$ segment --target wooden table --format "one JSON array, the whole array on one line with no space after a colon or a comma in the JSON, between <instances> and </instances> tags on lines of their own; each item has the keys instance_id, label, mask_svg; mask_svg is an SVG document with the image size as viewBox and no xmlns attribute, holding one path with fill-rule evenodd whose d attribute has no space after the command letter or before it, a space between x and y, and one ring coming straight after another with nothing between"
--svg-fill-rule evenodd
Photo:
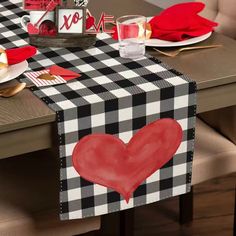
<instances>
[{"instance_id":1,"label":"wooden table","mask_svg":"<svg viewBox=\"0 0 236 236\"><path fill-rule=\"evenodd\" d=\"M224 46L220 48L184 52L175 58L168 58L157 53L150 49L147 49L150 53L177 70L187 75L197 82L198 90L197 97L198 113L212 110L229 106L236 105L236 41L222 35L214 33L212 37L200 44L204 45L213 44L221 44ZM26 89L18 95L9 99L0 98L0 159L44 149L51 148L55 139L55 121L56 117L55 113L51 110L40 100L32 94L32 92ZM139 14L151 15L161 10L146 3L141 2L135 5L133 0L132 0L122 14L134 13ZM110 10L110 14L116 13L117 17L122 11L117 9L118 5L114 4L117 1L114 1L111 7L107 2L106 8ZM94 9L98 9L99 6L93 5ZM98 4L102 4L105 0L101 0Z\"/></svg>"}]
</instances>

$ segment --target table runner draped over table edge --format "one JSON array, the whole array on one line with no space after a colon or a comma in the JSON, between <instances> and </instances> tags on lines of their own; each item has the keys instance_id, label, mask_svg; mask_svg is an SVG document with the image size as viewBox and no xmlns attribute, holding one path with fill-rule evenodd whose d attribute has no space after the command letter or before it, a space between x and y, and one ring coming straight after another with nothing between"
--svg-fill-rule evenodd
<instances>
[{"instance_id":1,"label":"table runner draped over table edge","mask_svg":"<svg viewBox=\"0 0 236 236\"><path fill-rule=\"evenodd\" d=\"M29 60L30 69L35 70L44 68L52 64L56 64L66 68L78 68L82 73L82 77L67 84L50 87L32 89L35 95L44 101L57 115L58 131L60 143L61 176L60 211L62 220L81 218L104 214L150 203L170 197L188 192L190 188L194 142L194 134L196 110L196 83L157 59L150 56L134 61L120 58L117 49L117 43L105 34L99 34L95 47L83 51L79 49L39 49L39 55ZM126 143L138 129L155 120L163 117L171 117L180 122L184 133L184 137L180 147L173 159L139 186L129 204L125 203L118 193L101 186L95 185L77 176L71 165L71 151L76 142L87 134L98 132L109 133L116 135ZM0 41L1 45L8 48L26 44L27 35L19 26L14 24L14 20L18 17L19 8L21 1L15 0L15 5L6 1L0 4L2 22L8 22L5 28L0 25L0 32L3 36ZM3 37L7 34L11 34L8 38ZM3 14L7 11L7 16ZM81 129L79 124L83 124Z\"/></svg>"}]
</instances>

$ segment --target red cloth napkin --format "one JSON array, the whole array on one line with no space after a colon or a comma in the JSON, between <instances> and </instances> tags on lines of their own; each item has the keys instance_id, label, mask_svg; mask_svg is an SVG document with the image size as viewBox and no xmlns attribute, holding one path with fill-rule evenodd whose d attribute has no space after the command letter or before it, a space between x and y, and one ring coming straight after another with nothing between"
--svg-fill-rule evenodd
<instances>
[{"instance_id":1,"label":"red cloth napkin","mask_svg":"<svg viewBox=\"0 0 236 236\"><path fill-rule=\"evenodd\" d=\"M63 79L67 81L80 77L81 75L73 71L66 69L63 68L59 66L55 65L54 65L49 68L49 73L53 75L57 75L62 77Z\"/></svg>"},{"instance_id":2,"label":"red cloth napkin","mask_svg":"<svg viewBox=\"0 0 236 236\"><path fill-rule=\"evenodd\" d=\"M5 50L7 57L9 66L10 65L12 65L17 64L21 62L30 58L36 54L37 50L35 47L31 46L26 46L21 48L7 49Z\"/></svg>"},{"instance_id":3,"label":"red cloth napkin","mask_svg":"<svg viewBox=\"0 0 236 236\"><path fill-rule=\"evenodd\" d=\"M173 41L180 41L188 39L192 37L200 36L212 31L214 27L218 25L217 23L209 20L198 15L204 8L205 4L198 2L190 2L186 3L178 4L172 6L161 12L161 14L152 18L149 22L151 26L152 32L151 38L156 38L164 40Z\"/></svg>"}]
</instances>

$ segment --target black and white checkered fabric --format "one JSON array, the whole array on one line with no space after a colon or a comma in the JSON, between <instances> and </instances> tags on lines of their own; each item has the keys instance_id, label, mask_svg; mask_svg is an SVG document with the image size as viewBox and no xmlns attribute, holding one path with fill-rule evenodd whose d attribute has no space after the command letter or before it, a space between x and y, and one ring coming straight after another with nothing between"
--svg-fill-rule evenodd
<instances>
[{"instance_id":1,"label":"black and white checkered fabric","mask_svg":"<svg viewBox=\"0 0 236 236\"><path fill-rule=\"evenodd\" d=\"M149 56L136 60L122 59L119 55L117 42L112 40L107 34L99 34L95 47L85 50L56 48L58 49L40 49L38 54L34 58L29 60L31 70L38 70L56 64L65 68L76 68L82 73L82 77L62 85L34 89L35 94L57 113L58 131L60 142L61 175L60 180L61 185L60 202L61 219L64 220L81 218L104 214L151 203L167 198L185 193L190 190L192 158L193 154L196 107L196 84L185 76L164 64L160 61ZM72 166L71 157L74 146L84 136L93 133L106 133L115 135L127 143L135 132L147 124L160 118L175 118L183 128L183 140L173 159L143 182L134 193L128 204L118 193L99 185L87 181L80 177ZM25 14L20 8L21 0L2 0L0 4L0 44L6 48L10 48L27 44L27 34L21 29L19 17Z\"/></svg>"}]
</instances>

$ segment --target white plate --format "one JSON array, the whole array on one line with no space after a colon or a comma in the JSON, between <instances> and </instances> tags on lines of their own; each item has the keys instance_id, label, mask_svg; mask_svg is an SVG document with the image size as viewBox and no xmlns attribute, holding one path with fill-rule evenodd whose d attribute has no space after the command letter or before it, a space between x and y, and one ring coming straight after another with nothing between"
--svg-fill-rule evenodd
<instances>
[{"instance_id":1,"label":"white plate","mask_svg":"<svg viewBox=\"0 0 236 236\"><path fill-rule=\"evenodd\" d=\"M145 45L147 46L156 47L171 47L184 46L194 44L205 40L211 36L212 32L210 32L201 36L196 37L182 41L176 42L167 41L158 39L149 39L145 41Z\"/></svg>"},{"instance_id":2,"label":"white plate","mask_svg":"<svg viewBox=\"0 0 236 236\"><path fill-rule=\"evenodd\" d=\"M194 44L205 40L211 36L212 32L208 32L210 33L204 34L204 35L192 38L183 41L175 42L169 41L157 39L150 39L146 40L145 44L146 46L157 47L171 47L184 46ZM147 21L148 21L153 17L147 17Z\"/></svg>"},{"instance_id":3,"label":"white plate","mask_svg":"<svg viewBox=\"0 0 236 236\"><path fill-rule=\"evenodd\" d=\"M26 60L22 62L14 65L10 65L8 68L8 70L6 74L1 76L0 77L0 83L2 83L12 80L16 78L25 72L28 67L28 63Z\"/></svg>"}]
</instances>

